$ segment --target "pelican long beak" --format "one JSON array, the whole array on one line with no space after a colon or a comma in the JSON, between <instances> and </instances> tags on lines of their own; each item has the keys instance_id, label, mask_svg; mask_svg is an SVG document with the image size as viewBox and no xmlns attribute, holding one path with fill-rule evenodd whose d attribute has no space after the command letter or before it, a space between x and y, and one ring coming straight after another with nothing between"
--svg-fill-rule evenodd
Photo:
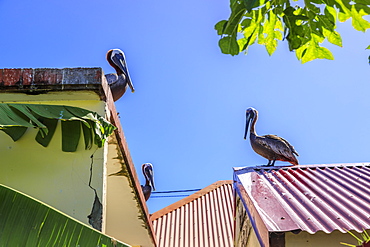
<instances>
[{"instance_id":1,"label":"pelican long beak","mask_svg":"<svg viewBox=\"0 0 370 247\"><path fill-rule=\"evenodd\" d=\"M155 191L154 181L154 177L152 168L148 169L146 171L147 180L148 179L152 187L153 191Z\"/></svg>"},{"instance_id":2,"label":"pelican long beak","mask_svg":"<svg viewBox=\"0 0 370 247\"><path fill-rule=\"evenodd\" d=\"M245 130L244 139L246 139L248 131L250 120L251 122L251 113L250 115L247 111L246 116L246 121Z\"/></svg>"},{"instance_id":3,"label":"pelican long beak","mask_svg":"<svg viewBox=\"0 0 370 247\"><path fill-rule=\"evenodd\" d=\"M136 92L135 91L134 87L131 81L130 77L128 73L128 70L127 72L127 79L128 85L130 88L132 93Z\"/></svg>"},{"instance_id":4,"label":"pelican long beak","mask_svg":"<svg viewBox=\"0 0 370 247\"><path fill-rule=\"evenodd\" d=\"M154 192L155 190L154 181L153 176L150 176L150 182L152 186L153 190Z\"/></svg>"},{"instance_id":5,"label":"pelican long beak","mask_svg":"<svg viewBox=\"0 0 370 247\"><path fill-rule=\"evenodd\" d=\"M121 55L115 54L117 55L112 56L112 59L113 61L125 75L126 77L126 81L132 92L136 91L135 90L130 77L128 70L127 65L125 61L125 57Z\"/></svg>"}]
</instances>

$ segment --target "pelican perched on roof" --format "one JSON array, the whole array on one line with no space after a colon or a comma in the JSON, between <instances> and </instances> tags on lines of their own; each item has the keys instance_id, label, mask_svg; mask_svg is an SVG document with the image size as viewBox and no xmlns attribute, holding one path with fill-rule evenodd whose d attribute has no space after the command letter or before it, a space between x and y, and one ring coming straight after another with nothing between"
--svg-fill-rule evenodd
<instances>
[{"instance_id":1,"label":"pelican perched on roof","mask_svg":"<svg viewBox=\"0 0 370 247\"><path fill-rule=\"evenodd\" d=\"M131 81L126 62L124 52L119 49L112 49L107 52L107 60L112 67L116 70L116 73L113 73L105 75L108 83L111 89L114 101L117 101L125 92L128 85L133 93L135 90Z\"/></svg>"},{"instance_id":2,"label":"pelican perched on roof","mask_svg":"<svg viewBox=\"0 0 370 247\"><path fill-rule=\"evenodd\" d=\"M289 162L294 165L298 165L298 161L295 155L299 156L292 145L284 139L275 135L270 135L258 136L255 130L255 126L258 116L258 111L251 107L246 110L246 123L244 139L246 139L247 134L248 130L249 124L252 121L250 128L250 142L252 147L254 151L268 160L267 166L273 166L276 160L285 161Z\"/></svg>"},{"instance_id":3,"label":"pelican perched on roof","mask_svg":"<svg viewBox=\"0 0 370 247\"><path fill-rule=\"evenodd\" d=\"M146 202L149 198L152 190L155 191L153 175L153 167L151 163L144 163L142 166L142 171L144 175L146 182L144 186L142 185L142 189Z\"/></svg>"}]
</instances>

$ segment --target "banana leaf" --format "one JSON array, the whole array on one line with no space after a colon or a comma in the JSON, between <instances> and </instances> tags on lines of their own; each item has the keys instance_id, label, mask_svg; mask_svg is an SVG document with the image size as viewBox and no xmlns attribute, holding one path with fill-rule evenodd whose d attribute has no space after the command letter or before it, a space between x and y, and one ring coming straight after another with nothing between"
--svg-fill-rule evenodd
<instances>
[{"instance_id":1,"label":"banana leaf","mask_svg":"<svg viewBox=\"0 0 370 247\"><path fill-rule=\"evenodd\" d=\"M51 246L56 247L63 246L80 246L131 247L129 245L122 243L78 221L35 199L8 187L0 184L0 246L35 246L46 247Z\"/></svg>"},{"instance_id":2,"label":"banana leaf","mask_svg":"<svg viewBox=\"0 0 370 247\"><path fill-rule=\"evenodd\" d=\"M79 143L82 128L85 145L85 149L91 149L93 143L102 148L105 141L113 132L115 127L104 118L95 112L90 111L82 108L62 105L21 104L14 104L0 103L0 129L15 141L19 140L24 134L29 127L39 129L35 139L40 144L45 147L48 146L55 132L56 126L60 120L62 124L62 150L66 152L75 152Z\"/></svg>"}]
</instances>

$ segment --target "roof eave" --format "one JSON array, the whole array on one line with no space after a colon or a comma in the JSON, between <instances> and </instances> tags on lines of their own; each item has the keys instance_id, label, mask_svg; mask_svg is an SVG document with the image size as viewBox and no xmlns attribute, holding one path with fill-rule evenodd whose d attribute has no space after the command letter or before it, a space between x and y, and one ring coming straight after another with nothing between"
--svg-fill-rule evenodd
<instances>
[{"instance_id":1,"label":"roof eave","mask_svg":"<svg viewBox=\"0 0 370 247\"><path fill-rule=\"evenodd\" d=\"M157 243L152 223L150 216L142 190L130 153L118 115L110 88L104 77L102 83L102 90L104 93L105 100L108 106L110 113L110 122L116 127L115 134L120 151L123 155L124 163L125 164L135 192L135 196L138 200L138 204L143 212L144 214L144 219L146 223L148 232L155 246L157 246Z\"/></svg>"}]
</instances>

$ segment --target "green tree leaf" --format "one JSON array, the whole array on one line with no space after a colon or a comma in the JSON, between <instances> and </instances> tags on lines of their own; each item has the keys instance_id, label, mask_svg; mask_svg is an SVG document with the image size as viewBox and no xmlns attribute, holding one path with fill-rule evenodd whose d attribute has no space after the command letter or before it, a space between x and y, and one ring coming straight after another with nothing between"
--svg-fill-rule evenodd
<instances>
[{"instance_id":1,"label":"green tree leaf","mask_svg":"<svg viewBox=\"0 0 370 247\"><path fill-rule=\"evenodd\" d=\"M338 21L343 22L352 18L352 25L355 30L364 32L370 28L370 22L363 18L370 14L370 5L368 0L304 0L303 4L292 6L291 0L230 0L231 15L228 20L224 20L217 23L215 27L217 34L221 36L219 43L222 52L226 54L236 55L243 51L247 51L250 46L256 43L262 45L264 45L269 55L272 55L276 49L279 41L287 40L290 51L295 51L297 57L303 63L317 59L334 59L332 54L327 48L319 46L325 39L332 44L342 47L342 41L341 36L336 30ZM241 36L238 34L242 34L242 38L236 39Z\"/></svg>"},{"instance_id":2,"label":"green tree leaf","mask_svg":"<svg viewBox=\"0 0 370 247\"><path fill-rule=\"evenodd\" d=\"M339 33L335 31L330 31L324 28L323 31L324 31L324 35L328 40L331 43L338 46L342 47L342 41L341 37Z\"/></svg>"},{"instance_id":3,"label":"green tree leaf","mask_svg":"<svg viewBox=\"0 0 370 247\"><path fill-rule=\"evenodd\" d=\"M217 34L219 35L223 35L223 32L225 27L227 23L227 21L225 20L223 20L219 22L215 25L215 29L217 30Z\"/></svg>"},{"instance_id":4,"label":"green tree leaf","mask_svg":"<svg viewBox=\"0 0 370 247\"><path fill-rule=\"evenodd\" d=\"M236 37L232 36L226 36L219 40L219 46L221 49L223 53L233 55L238 55L239 53L239 46L237 40L236 42Z\"/></svg>"},{"instance_id":5,"label":"green tree leaf","mask_svg":"<svg viewBox=\"0 0 370 247\"><path fill-rule=\"evenodd\" d=\"M245 6L248 11L251 11L252 9L255 5L257 1L258 0L243 0Z\"/></svg>"},{"instance_id":6,"label":"green tree leaf","mask_svg":"<svg viewBox=\"0 0 370 247\"><path fill-rule=\"evenodd\" d=\"M231 15L230 15L229 19L224 27L223 34L231 35L232 36L236 36L237 31L239 23L240 23L246 11L246 9L245 5L241 2L237 0L230 0L230 7L232 11Z\"/></svg>"},{"instance_id":7,"label":"green tree leaf","mask_svg":"<svg viewBox=\"0 0 370 247\"><path fill-rule=\"evenodd\" d=\"M318 44L322 43L323 39L316 35L314 33L311 40L305 45L296 50L296 54L298 59L303 63L305 63L311 61L315 59L326 59L333 60L334 58L332 54L327 48L323 47L322 47Z\"/></svg>"},{"instance_id":8,"label":"green tree leaf","mask_svg":"<svg viewBox=\"0 0 370 247\"><path fill-rule=\"evenodd\" d=\"M364 19L363 18L364 14L365 16L366 14L363 9L359 9L361 10L358 12L355 7L356 6L352 6L351 12L352 16L352 24L355 29L359 31L365 32L369 27L370 29L370 23Z\"/></svg>"},{"instance_id":9,"label":"green tree leaf","mask_svg":"<svg viewBox=\"0 0 370 247\"><path fill-rule=\"evenodd\" d=\"M274 53L276 49L278 44L278 40L282 40L282 31L283 31L281 22L277 17L271 10L268 15L268 20L266 20L263 30L266 35L265 42L265 46L267 51L270 56Z\"/></svg>"}]
</instances>

